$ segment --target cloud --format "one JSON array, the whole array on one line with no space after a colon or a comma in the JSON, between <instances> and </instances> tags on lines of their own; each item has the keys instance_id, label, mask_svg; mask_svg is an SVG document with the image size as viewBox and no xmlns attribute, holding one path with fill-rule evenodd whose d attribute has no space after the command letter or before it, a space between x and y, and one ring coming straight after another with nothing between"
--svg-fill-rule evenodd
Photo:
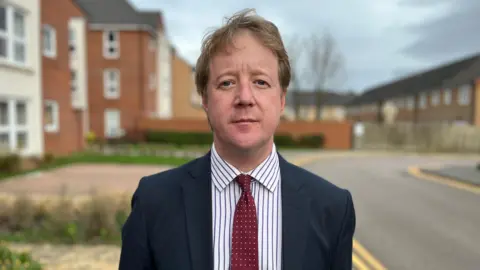
<instances>
[{"instance_id":1,"label":"cloud","mask_svg":"<svg viewBox=\"0 0 480 270\"><path fill-rule=\"evenodd\" d=\"M480 53L480 37L479 33L480 19L480 1L476 0L403 0L400 4L413 8L423 7L433 11L438 10L438 16L413 24L406 26L405 30L416 37L414 41L410 43L401 50L404 54L430 63L435 65L443 62L452 60L476 53Z\"/></svg>"},{"instance_id":2,"label":"cloud","mask_svg":"<svg viewBox=\"0 0 480 270\"><path fill-rule=\"evenodd\" d=\"M342 88L346 88L359 90L374 84L391 79L396 76L398 70L414 70L423 64L415 57L405 57L400 51L411 42L415 41L416 36L421 34L410 29L406 30L405 26L421 22L422 18L435 18L437 13L429 5L421 8L408 6L404 3L413 0L371 0L367 1L349 0L338 1L314 0L306 0L284 1L280 2L272 0L257 1L249 0L242 1L226 0L129 0L136 6L142 9L154 8L162 10L165 16L167 31L170 39L183 57L194 64L199 54L201 41L207 30L221 25L225 16L231 15L238 10L248 7L256 8L258 13L276 23L286 41L296 35L310 36L313 32L320 34L327 29L335 38L338 48L345 58L345 68L347 75L347 80L340 84Z\"/></svg>"}]
</instances>

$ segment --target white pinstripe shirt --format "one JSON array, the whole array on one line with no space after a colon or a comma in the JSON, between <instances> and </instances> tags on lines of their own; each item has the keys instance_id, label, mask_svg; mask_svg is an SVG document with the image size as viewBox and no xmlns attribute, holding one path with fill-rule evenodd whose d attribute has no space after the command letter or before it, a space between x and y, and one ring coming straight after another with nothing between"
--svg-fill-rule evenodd
<instances>
[{"instance_id":1,"label":"white pinstripe shirt","mask_svg":"<svg viewBox=\"0 0 480 270\"><path fill-rule=\"evenodd\" d=\"M258 234L259 266L261 270L274 270L281 269L281 247L282 221L280 173L279 161L275 144L271 153L258 167L247 173L252 177L252 192L257 210L258 226ZM212 190L212 213L214 256L214 270L225 270L230 269L231 239L234 213L236 205L241 195L241 190L239 184L232 180L241 172L220 157L213 144L211 152Z\"/></svg>"}]
</instances>

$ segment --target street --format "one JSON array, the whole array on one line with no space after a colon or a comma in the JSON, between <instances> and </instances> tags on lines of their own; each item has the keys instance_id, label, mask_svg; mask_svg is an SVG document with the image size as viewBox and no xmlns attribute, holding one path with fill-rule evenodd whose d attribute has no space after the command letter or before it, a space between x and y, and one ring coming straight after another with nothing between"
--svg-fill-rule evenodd
<instances>
[{"instance_id":1,"label":"street","mask_svg":"<svg viewBox=\"0 0 480 270\"><path fill-rule=\"evenodd\" d=\"M385 154L386 155L361 156L327 157L302 165L307 169L352 192L356 210L357 226L355 237L383 266L389 269L420 269L427 270L456 269L469 270L479 269L480 261L480 208L480 194L420 179L409 174L407 168L412 165L425 166L440 166L444 164L475 164L475 160L464 158Z\"/></svg>"}]
</instances>

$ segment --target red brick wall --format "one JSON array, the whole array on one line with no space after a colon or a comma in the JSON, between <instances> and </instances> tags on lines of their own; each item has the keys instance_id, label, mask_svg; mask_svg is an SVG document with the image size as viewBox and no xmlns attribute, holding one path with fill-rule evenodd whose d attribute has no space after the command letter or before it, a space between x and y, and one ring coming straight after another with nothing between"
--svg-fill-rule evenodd
<instances>
[{"instance_id":1,"label":"red brick wall","mask_svg":"<svg viewBox=\"0 0 480 270\"><path fill-rule=\"evenodd\" d=\"M149 89L149 74L153 72L156 73L155 56L155 52L150 52L148 47L149 33L141 31L121 31L119 36L120 40L120 57L117 59L105 59L103 56L103 31L89 31L88 36L89 98L88 96L89 107L90 129L100 138L104 138L104 111L107 107L121 110L121 125L124 130L132 130L135 126L135 121L147 113L155 110L155 91ZM115 68L120 70L120 97L117 99L108 99L104 98L103 80L103 71L108 68Z\"/></svg>"},{"instance_id":2,"label":"red brick wall","mask_svg":"<svg viewBox=\"0 0 480 270\"><path fill-rule=\"evenodd\" d=\"M325 137L324 149L331 149L344 150L351 149L352 145L352 123L348 122L324 121L315 121L313 122L281 122L277 130L278 133L286 133L296 135L305 135L322 133ZM210 129L206 120L189 119L175 120L163 120L143 118L139 121L138 125L139 131L153 130L195 132L208 132Z\"/></svg>"},{"instance_id":3,"label":"red brick wall","mask_svg":"<svg viewBox=\"0 0 480 270\"><path fill-rule=\"evenodd\" d=\"M59 131L55 133L45 132L45 152L60 155L68 154L82 149L84 145L82 130L82 116L73 109L72 105L70 85L69 50L68 45L68 25L70 17L75 17L84 16L76 5L70 0L59 1L57 0L41 0L41 23L52 25L56 30L57 46L57 54L56 58L42 57L42 84L44 100L55 100L59 106ZM39 41L43 44L43 37Z\"/></svg>"}]
</instances>

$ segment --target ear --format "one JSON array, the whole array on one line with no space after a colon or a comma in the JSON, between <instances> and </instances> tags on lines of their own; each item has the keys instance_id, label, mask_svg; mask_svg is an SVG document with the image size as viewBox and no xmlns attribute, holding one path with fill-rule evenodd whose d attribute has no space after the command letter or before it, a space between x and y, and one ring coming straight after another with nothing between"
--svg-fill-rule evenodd
<instances>
[{"instance_id":1,"label":"ear","mask_svg":"<svg viewBox=\"0 0 480 270\"><path fill-rule=\"evenodd\" d=\"M281 112L284 112L286 101L286 91L282 91L281 96Z\"/></svg>"},{"instance_id":2,"label":"ear","mask_svg":"<svg viewBox=\"0 0 480 270\"><path fill-rule=\"evenodd\" d=\"M209 111L208 110L208 102L206 94L202 95L202 106L205 112Z\"/></svg>"}]
</instances>

